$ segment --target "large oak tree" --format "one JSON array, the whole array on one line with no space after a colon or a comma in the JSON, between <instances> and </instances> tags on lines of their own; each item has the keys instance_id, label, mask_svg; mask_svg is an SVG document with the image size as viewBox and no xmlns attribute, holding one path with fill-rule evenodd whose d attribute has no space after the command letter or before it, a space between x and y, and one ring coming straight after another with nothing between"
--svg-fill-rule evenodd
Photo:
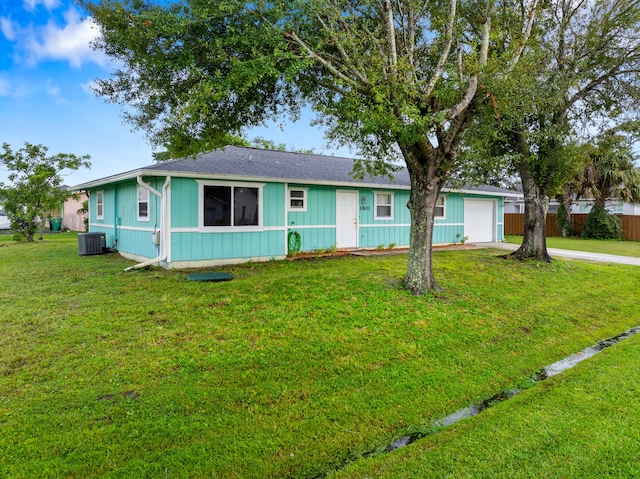
<instances>
[{"instance_id":1,"label":"large oak tree","mask_svg":"<svg viewBox=\"0 0 640 479\"><path fill-rule=\"evenodd\" d=\"M549 262L545 236L545 220L550 199L560 192L561 187L584 166L575 146L597 136L604 131L635 127L640 111L640 2L636 0L551 0L540 13L532 36L519 63L507 81L489 86L495 100L493 122L497 133L491 146L494 150L510 157L512 165L520 175L525 203L524 234L522 245L513 255L518 258L532 257Z\"/></svg>"},{"instance_id":2,"label":"large oak tree","mask_svg":"<svg viewBox=\"0 0 640 479\"><path fill-rule=\"evenodd\" d=\"M438 289L433 273L431 252L435 205L440 191L456 166L461 141L483 96L482 83L487 69L513 69L531 33L538 0L369 0L206 1L152 2L141 0L80 0L101 28L102 36L95 45L122 65L112 78L98 81L97 92L112 101L127 106L126 117L137 127L147 131L154 143L166 145L173 156L190 154L222 146L242 130L287 113L295 118L302 107L311 106L331 141L356 147L363 159L355 162L355 173L387 174L391 169L389 160L400 154L406 164L411 178L410 210L412 219L409 261L404 286L418 295ZM499 37L501 49L492 50L492 43Z\"/></svg>"}]
</instances>

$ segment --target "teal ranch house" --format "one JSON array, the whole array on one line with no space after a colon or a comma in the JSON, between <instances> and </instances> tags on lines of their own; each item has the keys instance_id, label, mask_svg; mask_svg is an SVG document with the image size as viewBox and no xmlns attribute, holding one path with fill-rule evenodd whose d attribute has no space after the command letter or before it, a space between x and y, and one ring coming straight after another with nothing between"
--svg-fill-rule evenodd
<instances>
[{"instance_id":1,"label":"teal ranch house","mask_svg":"<svg viewBox=\"0 0 640 479\"><path fill-rule=\"evenodd\" d=\"M386 177L367 178L363 181L354 180L351 176L353 159L241 147L228 147L193 158L168 161L79 185L74 190L87 192L89 196L89 230L93 233L104 233L107 247L114 246L125 257L140 262L138 266L158 264L166 268L187 268L284 258L288 252L290 232L297 231L302 252L330 248L374 248L380 245L409 246L411 218L407 204L410 192L409 176L406 170L395 172L393 180ZM461 189L444 189L439 199L433 236L434 244L459 243L465 236L468 242L503 241L503 201L505 197L518 196L515 192L487 186Z\"/></svg>"}]
</instances>

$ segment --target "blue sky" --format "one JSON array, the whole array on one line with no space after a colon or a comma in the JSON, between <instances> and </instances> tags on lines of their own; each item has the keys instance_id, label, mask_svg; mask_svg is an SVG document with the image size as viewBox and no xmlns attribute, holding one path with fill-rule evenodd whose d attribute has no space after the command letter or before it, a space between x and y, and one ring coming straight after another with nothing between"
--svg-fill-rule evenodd
<instances>
[{"instance_id":1,"label":"blue sky","mask_svg":"<svg viewBox=\"0 0 640 479\"><path fill-rule=\"evenodd\" d=\"M48 145L50 154L62 152L91 156L92 169L76 171L65 176L64 183L71 186L80 183L144 166L152 163L152 148L148 143L143 132L132 132L130 126L122 121L120 105L107 104L104 99L96 96L90 88L94 79L108 77L114 66L108 58L90 48L90 42L99 33L90 20L69 0L1 0L0 6L0 142L10 144L15 151L27 142ZM275 125L249 131L244 136L249 139L259 136L297 148L314 148L316 152L351 156L348 150L335 151L328 149L322 131L310 126L311 114L307 113L296 124L288 125L282 130ZM0 166L0 181L6 180L6 173Z\"/></svg>"}]
</instances>

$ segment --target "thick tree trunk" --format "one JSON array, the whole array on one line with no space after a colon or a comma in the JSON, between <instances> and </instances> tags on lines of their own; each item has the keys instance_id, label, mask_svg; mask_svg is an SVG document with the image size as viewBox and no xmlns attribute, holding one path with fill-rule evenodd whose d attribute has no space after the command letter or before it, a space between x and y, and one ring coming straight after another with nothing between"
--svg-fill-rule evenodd
<instances>
[{"instance_id":1,"label":"thick tree trunk","mask_svg":"<svg viewBox=\"0 0 640 479\"><path fill-rule=\"evenodd\" d=\"M546 243L546 227L545 223L549 204L549 197L536 183L532 173L527 165L524 164L520 166L520 172L523 188L525 209L524 218L524 235L521 247L511 255L519 259L532 258L542 261L550 262L551 258L548 253Z\"/></svg>"},{"instance_id":2,"label":"thick tree trunk","mask_svg":"<svg viewBox=\"0 0 640 479\"><path fill-rule=\"evenodd\" d=\"M432 244L435 207L440 190L438 178L412 178L412 187L409 206L411 213L411 221L410 246L407 272L404 281L404 287L417 295L422 295L429 292L433 292L441 290L434 278L432 260Z\"/></svg>"}]
</instances>

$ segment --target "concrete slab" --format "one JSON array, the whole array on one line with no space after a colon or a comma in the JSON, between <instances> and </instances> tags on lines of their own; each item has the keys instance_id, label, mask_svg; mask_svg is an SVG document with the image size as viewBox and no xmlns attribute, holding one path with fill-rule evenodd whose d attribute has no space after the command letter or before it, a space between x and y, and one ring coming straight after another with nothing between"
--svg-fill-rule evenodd
<instances>
[{"instance_id":1,"label":"concrete slab","mask_svg":"<svg viewBox=\"0 0 640 479\"><path fill-rule=\"evenodd\" d=\"M554 248L548 248L548 252L551 257L559 257L584 260L608 263L624 264L631 265L640 266L640 258L616 255L578 251L572 250L566 250ZM476 243L476 247L500 249L510 251L514 251L520 248L518 244L496 242L491 243Z\"/></svg>"}]
</instances>

